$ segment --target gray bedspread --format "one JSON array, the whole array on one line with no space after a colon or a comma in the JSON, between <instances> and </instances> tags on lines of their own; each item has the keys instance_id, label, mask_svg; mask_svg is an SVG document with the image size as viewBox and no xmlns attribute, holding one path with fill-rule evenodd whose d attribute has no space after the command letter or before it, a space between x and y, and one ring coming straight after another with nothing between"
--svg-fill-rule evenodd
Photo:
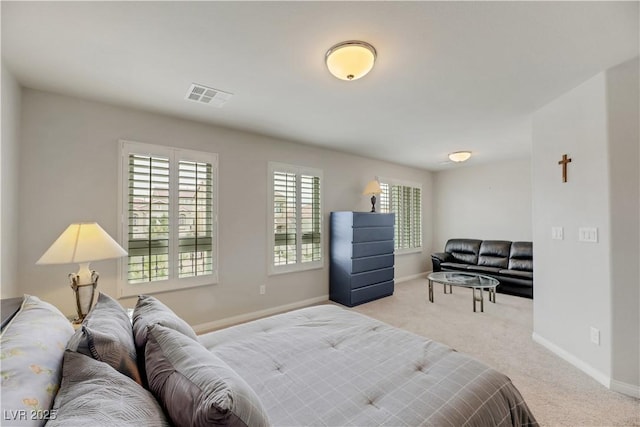
<instances>
[{"instance_id":1,"label":"gray bedspread","mask_svg":"<svg viewBox=\"0 0 640 427\"><path fill-rule=\"evenodd\" d=\"M474 359L437 342L391 326L368 317L333 305L323 305L298 310L232 327L200 336L202 344L226 362L249 383L261 400L273 424L281 426L371 426L378 425L401 426L505 426L538 425L518 391L508 377Z\"/></svg>"}]
</instances>

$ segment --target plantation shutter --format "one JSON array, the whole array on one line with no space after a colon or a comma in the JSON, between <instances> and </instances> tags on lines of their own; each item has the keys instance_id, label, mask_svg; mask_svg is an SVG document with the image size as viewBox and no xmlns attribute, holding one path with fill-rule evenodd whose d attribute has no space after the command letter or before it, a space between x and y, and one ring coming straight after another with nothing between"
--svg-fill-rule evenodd
<instances>
[{"instance_id":1,"label":"plantation shutter","mask_svg":"<svg viewBox=\"0 0 640 427\"><path fill-rule=\"evenodd\" d=\"M379 196L379 204L381 213L390 213L390 203L389 184L385 183L380 183L381 192Z\"/></svg>"},{"instance_id":2,"label":"plantation shutter","mask_svg":"<svg viewBox=\"0 0 640 427\"><path fill-rule=\"evenodd\" d=\"M128 194L129 205L128 214L128 283L140 283L168 279L169 275L169 205L170 201L169 192L170 167L168 158L133 154L129 154L128 173L129 177Z\"/></svg>"},{"instance_id":3,"label":"plantation shutter","mask_svg":"<svg viewBox=\"0 0 640 427\"><path fill-rule=\"evenodd\" d=\"M127 141L121 141L121 227L119 231L121 244L128 249L128 257L121 262L118 283L118 291L120 296L133 296L148 292L158 292L216 283L218 279L217 262L217 154Z\"/></svg>"},{"instance_id":4,"label":"plantation shutter","mask_svg":"<svg viewBox=\"0 0 640 427\"><path fill-rule=\"evenodd\" d=\"M320 261L321 257L320 230L321 226L320 187L320 178L316 176L301 175L301 187L300 191L301 197L301 227L302 239L301 243L302 251L302 262Z\"/></svg>"},{"instance_id":5,"label":"plantation shutter","mask_svg":"<svg viewBox=\"0 0 640 427\"><path fill-rule=\"evenodd\" d=\"M271 162L269 166L271 207L270 218L272 225L270 240L271 247L269 272L272 274L309 269L321 266L323 261L322 248L322 225L321 192L322 171L318 170Z\"/></svg>"},{"instance_id":6,"label":"plantation shutter","mask_svg":"<svg viewBox=\"0 0 640 427\"><path fill-rule=\"evenodd\" d=\"M422 246L421 207L421 188L411 188L412 192L411 209L411 234L410 248L418 248Z\"/></svg>"},{"instance_id":7,"label":"plantation shutter","mask_svg":"<svg viewBox=\"0 0 640 427\"><path fill-rule=\"evenodd\" d=\"M297 262L297 245L296 241L297 231L297 175L293 173L274 171L273 176L274 238L274 257L273 262L275 266L294 264Z\"/></svg>"},{"instance_id":8,"label":"plantation shutter","mask_svg":"<svg viewBox=\"0 0 640 427\"><path fill-rule=\"evenodd\" d=\"M211 163L181 160L178 164L178 192L179 196L178 207L179 215L178 238L178 277L182 278L212 274L213 269L212 262L213 219L212 211L213 189L212 167Z\"/></svg>"},{"instance_id":9,"label":"plantation shutter","mask_svg":"<svg viewBox=\"0 0 640 427\"><path fill-rule=\"evenodd\" d=\"M403 185L393 185L386 183L381 183L380 206L380 211L384 213L395 212L394 240L395 239L394 245L396 249L404 249L417 248L421 247L422 241L421 216L421 188Z\"/></svg>"}]
</instances>

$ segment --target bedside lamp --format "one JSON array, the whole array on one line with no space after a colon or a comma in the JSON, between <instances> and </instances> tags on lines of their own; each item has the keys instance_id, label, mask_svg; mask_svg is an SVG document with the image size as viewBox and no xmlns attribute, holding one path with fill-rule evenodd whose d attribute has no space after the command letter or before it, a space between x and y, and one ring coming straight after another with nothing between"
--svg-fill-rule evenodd
<instances>
[{"instance_id":1,"label":"bedside lamp","mask_svg":"<svg viewBox=\"0 0 640 427\"><path fill-rule=\"evenodd\" d=\"M363 195L371 195L371 199L372 207L371 212L375 212L376 195L381 193L382 192L379 181L377 179L369 182L365 188L364 192L363 190Z\"/></svg>"},{"instance_id":2,"label":"bedside lamp","mask_svg":"<svg viewBox=\"0 0 640 427\"><path fill-rule=\"evenodd\" d=\"M93 223L75 223L70 225L58 238L36 263L40 265L49 264L62 264L79 263L79 269L77 273L69 275L71 286L75 294L78 317L75 322L80 323L88 313L93 303L95 289L97 285L99 274L89 269L89 262L122 257L128 253L96 223Z\"/></svg>"}]
</instances>

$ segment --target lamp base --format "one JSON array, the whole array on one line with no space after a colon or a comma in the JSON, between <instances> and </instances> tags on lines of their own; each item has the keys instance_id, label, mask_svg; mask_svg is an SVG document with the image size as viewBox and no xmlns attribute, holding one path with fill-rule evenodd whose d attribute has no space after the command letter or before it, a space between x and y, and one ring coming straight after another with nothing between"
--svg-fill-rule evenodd
<instances>
[{"instance_id":1,"label":"lamp base","mask_svg":"<svg viewBox=\"0 0 640 427\"><path fill-rule=\"evenodd\" d=\"M375 210L376 196L374 195L373 194L371 198L372 208L370 212L374 213L377 211Z\"/></svg>"},{"instance_id":2,"label":"lamp base","mask_svg":"<svg viewBox=\"0 0 640 427\"><path fill-rule=\"evenodd\" d=\"M76 306L78 317L72 322L77 324L82 322L91 309L94 299L99 275L96 271L91 271L91 279L90 283L81 283L81 276L77 274L69 274L69 278L71 282L71 287L74 292L76 301Z\"/></svg>"}]
</instances>

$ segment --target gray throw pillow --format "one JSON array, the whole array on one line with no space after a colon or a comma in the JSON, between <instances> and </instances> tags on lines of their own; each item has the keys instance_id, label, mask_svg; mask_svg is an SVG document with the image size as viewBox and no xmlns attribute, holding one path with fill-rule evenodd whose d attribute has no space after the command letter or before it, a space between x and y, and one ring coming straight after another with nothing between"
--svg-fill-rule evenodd
<instances>
[{"instance_id":1,"label":"gray throw pillow","mask_svg":"<svg viewBox=\"0 0 640 427\"><path fill-rule=\"evenodd\" d=\"M147 340L147 332L148 326L155 324L160 324L166 327L173 329L198 342L197 336L190 325L173 312L171 309L154 297L146 295L140 295L133 312L133 330L136 348L143 359L145 347Z\"/></svg>"},{"instance_id":2,"label":"gray throw pillow","mask_svg":"<svg viewBox=\"0 0 640 427\"><path fill-rule=\"evenodd\" d=\"M167 414L176 426L249 426L256 427L269 425L268 417L259 398L247 383L224 362L197 342L169 328L157 324L149 327L145 356L148 383L150 389L162 404Z\"/></svg>"},{"instance_id":3,"label":"gray throw pillow","mask_svg":"<svg viewBox=\"0 0 640 427\"><path fill-rule=\"evenodd\" d=\"M133 337L133 330L131 320L122 306L115 300L104 293L100 293L96 304L89 313L83 322L82 326L69 341L68 348L90 356L97 360L104 362L123 374L128 376L141 385L142 379L137 364L137 355Z\"/></svg>"},{"instance_id":4,"label":"gray throw pillow","mask_svg":"<svg viewBox=\"0 0 640 427\"><path fill-rule=\"evenodd\" d=\"M160 427L170 425L161 407L150 392L126 376L121 374L107 364L67 349L64 354L62 382L49 418L47 426L54 427L62 426L67 427L99 427L103 426Z\"/></svg>"}]
</instances>

